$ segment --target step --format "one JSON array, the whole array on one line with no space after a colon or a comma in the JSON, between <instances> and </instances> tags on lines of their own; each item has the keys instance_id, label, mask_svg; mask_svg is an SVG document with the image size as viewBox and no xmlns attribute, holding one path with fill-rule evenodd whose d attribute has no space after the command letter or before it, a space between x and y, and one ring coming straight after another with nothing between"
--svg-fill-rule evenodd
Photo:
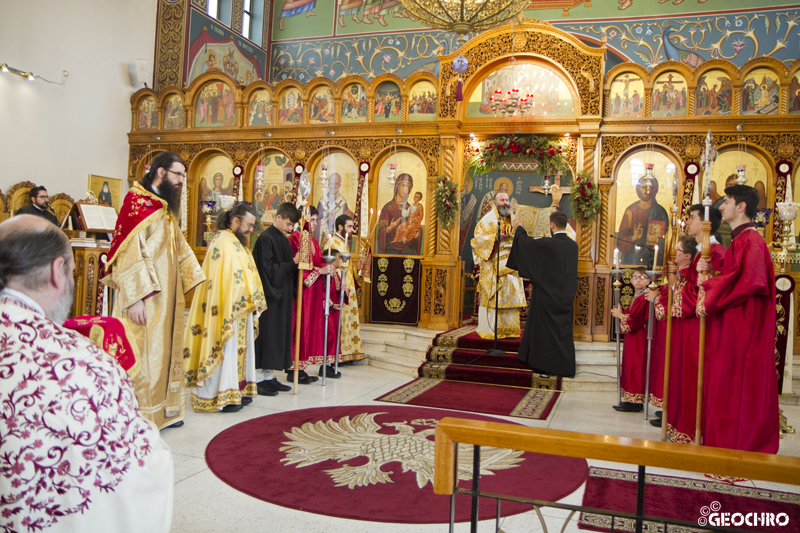
<instances>
[{"instance_id":1,"label":"step","mask_svg":"<svg viewBox=\"0 0 800 533\"><path fill-rule=\"evenodd\" d=\"M403 357L383 352L368 356L368 364L371 366L404 374L411 377L417 377L418 373L418 369L421 363L418 359L409 357Z\"/></svg>"},{"instance_id":2,"label":"step","mask_svg":"<svg viewBox=\"0 0 800 533\"><path fill-rule=\"evenodd\" d=\"M440 331L408 326L376 324L361 324L361 334L362 338L377 339L409 340L423 342L430 345L434 337L442 332Z\"/></svg>"},{"instance_id":3,"label":"step","mask_svg":"<svg viewBox=\"0 0 800 533\"><path fill-rule=\"evenodd\" d=\"M386 352L402 356L411 355L417 356L421 364L425 359L427 351L430 346L429 343L425 343L420 341L407 340L398 340L388 339L384 344Z\"/></svg>"}]
</instances>

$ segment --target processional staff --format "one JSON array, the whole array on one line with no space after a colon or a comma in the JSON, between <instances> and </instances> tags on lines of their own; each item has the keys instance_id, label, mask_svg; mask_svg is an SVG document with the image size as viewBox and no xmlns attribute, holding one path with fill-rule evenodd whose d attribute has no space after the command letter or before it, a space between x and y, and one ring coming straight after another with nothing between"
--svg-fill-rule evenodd
<instances>
[{"instance_id":1,"label":"processional staff","mask_svg":"<svg viewBox=\"0 0 800 533\"><path fill-rule=\"evenodd\" d=\"M666 442L668 403L668 396L670 375L672 321L673 291L668 288L667 292L666 323L666 339L664 357L664 372L662 398L662 411L661 440ZM665 248L664 259L664 274L662 277L663 282L668 283L666 272L666 265L670 262L674 260L677 252L677 230L678 208L677 203L678 179L675 175L672 188L673 203L671 209L670 226L670 230Z\"/></svg>"},{"instance_id":2,"label":"processional staff","mask_svg":"<svg viewBox=\"0 0 800 533\"><path fill-rule=\"evenodd\" d=\"M701 162L704 168L704 197L702 201L704 208L704 220L701 227L703 231L701 257L705 262L710 258L710 232L711 228L710 215L710 209L712 202L710 195L711 168L718 155L717 151L713 146L713 138L709 129L706 138L706 146ZM700 317L699 328L699 346L697 392L695 439L694 444L699 446L702 442L702 418L704 375L705 342L706 332L706 318L704 314Z\"/></svg>"},{"instance_id":3,"label":"processional staff","mask_svg":"<svg viewBox=\"0 0 800 533\"><path fill-rule=\"evenodd\" d=\"M294 366L293 377L294 387L292 393L294 395L298 394L299 376L299 357L301 334L302 304L302 299L304 283L303 271L314 269L311 260L311 235L309 231L305 229L304 221L308 218L308 197L310 193L310 176L307 170L301 173L297 196L296 207L301 210L300 225L300 243L298 268L299 272L297 294Z\"/></svg>"},{"instance_id":4,"label":"processional staff","mask_svg":"<svg viewBox=\"0 0 800 533\"><path fill-rule=\"evenodd\" d=\"M341 268L342 272L340 283L339 306L340 307L339 312L337 330L337 335L335 355L335 363L334 372L338 373L341 337L342 319L344 312L344 301L345 285L347 270L349 267L349 261L351 257L348 244L349 238L349 233L345 233L344 246L345 251L339 254L343 263Z\"/></svg>"}]
</instances>

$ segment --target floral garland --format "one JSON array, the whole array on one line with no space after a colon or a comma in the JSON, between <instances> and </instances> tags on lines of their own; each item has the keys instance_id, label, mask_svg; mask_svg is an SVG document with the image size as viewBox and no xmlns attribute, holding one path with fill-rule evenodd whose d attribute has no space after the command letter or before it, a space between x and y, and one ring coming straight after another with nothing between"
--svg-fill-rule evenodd
<instances>
[{"instance_id":1,"label":"floral garland","mask_svg":"<svg viewBox=\"0 0 800 533\"><path fill-rule=\"evenodd\" d=\"M441 227L448 228L452 226L456 219L460 204L460 198L458 194L458 185L443 174L437 178L437 184L434 190L434 200L436 211L436 217Z\"/></svg>"},{"instance_id":2,"label":"floral garland","mask_svg":"<svg viewBox=\"0 0 800 533\"><path fill-rule=\"evenodd\" d=\"M477 142L477 148L470 147L466 148L470 156L467 162L468 176L484 174L498 169L500 162L516 162L534 164L540 169L566 172L569 167L565 156L571 148L558 138L546 137L534 135L525 136L511 135L490 140Z\"/></svg>"},{"instance_id":3,"label":"floral garland","mask_svg":"<svg viewBox=\"0 0 800 533\"><path fill-rule=\"evenodd\" d=\"M583 227L590 225L599 212L601 207L601 201L598 187L592 183L590 174L585 171L580 171L572 183L570 194L570 200L573 216Z\"/></svg>"}]
</instances>

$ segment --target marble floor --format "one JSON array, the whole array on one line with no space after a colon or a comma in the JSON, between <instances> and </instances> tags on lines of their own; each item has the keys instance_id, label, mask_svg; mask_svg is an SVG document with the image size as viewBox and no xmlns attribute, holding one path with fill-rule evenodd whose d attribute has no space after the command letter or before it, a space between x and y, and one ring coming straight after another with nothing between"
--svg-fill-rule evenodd
<instances>
[{"instance_id":1,"label":"marble floor","mask_svg":"<svg viewBox=\"0 0 800 533\"><path fill-rule=\"evenodd\" d=\"M172 449L175 462L175 500L172 532L228 532L238 533L272 531L289 532L372 533L377 532L394 533L413 531L424 533L447 532L448 524L426 525L391 524L387 523L360 521L336 518L289 509L263 502L233 489L221 481L208 469L204 457L205 449L210 440L221 431L242 421L291 410L325 406L356 405L387 405L373 400L409 381L409 376L364 365L343 367L343 378L329 381L325 388L318 383L301 387L298 395L283 393L276 397L257 397L252 404L237 413L194 413L187 404L187 422L182 428L167 428L160 433ZM571 391L561 395L548 420L528 420L513 418L515 422L532 426L658 440L661 431L644 421L641 414L618 413L610 407L615 401L615 392L591 392ZM532 511L503 519L501 527L505 533L543 531L536 514ZM548 531L560 531L567 512L546 508L543 512ZM780 454L800 457L800 434L785 436L780 445ZM800 487L748 481L741 484L800 493ZM800 428L800 406L783 406L790 423ZM648 469L648 473L656 473L704 479L703 475L662 469ZM589 465L632 470L636 467L589 460ZM566 503L580 504L583 492L582 487L562 501ZM480 522L479 532L494 531L494 519ZM468 523L457 525L456 532L470 531ZM574 517L565 531L578 531Z\"/></svg>"}]
</instances>

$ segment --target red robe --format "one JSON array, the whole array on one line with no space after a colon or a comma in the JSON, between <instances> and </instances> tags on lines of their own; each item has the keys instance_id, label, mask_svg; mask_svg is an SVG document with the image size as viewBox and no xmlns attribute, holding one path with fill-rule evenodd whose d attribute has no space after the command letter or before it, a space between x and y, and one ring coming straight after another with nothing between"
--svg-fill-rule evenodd
<instances>
[{"instance_id":1,"label":"red robe","mask_svg":"<svg viewBox=\"0 0 800 533\"><path fill-rule=\"evenodd\" d=\"M667 434L673 442L691 444L695 437L699 343L699 320L696 315L698 290L697 281L697 264L702 255L697 252L690 265L680 270L681 278L675 285L673 294L670 369L669 404L667 410ZM711 244L709 258L713 273L721 272L726 249L718 244ZM666 306L666 293L667 287L663 285L657 306ZM663 360L661 361L661 378L657 386L663 392Z\"/></svg>"},{"instance_id":2,"label":"red robe","mask_svg":"<svg viewBox=\"0 0 800 533\"><path fill-rule=\"evenodd\" d=\"M776 329L776 290L774 269L770 253L763 239L751 223L736 228L732 233L733 240L726 253L722 273L703 282L699 290L697 309L699 314L705 314L712 318L707 325L702 419L703 445L776 454L779 446L779 410L774 348Z\"/></svg>"},{"instance_id":3,"label":"red robe","mask_svg":"<svg viewBox=\"0 0 800 533\"><path fill-rule=\"evenodd\" d=\"M312 246L311 255L312 270L302 271L304 282L302 298L301 337L299 360L299 369L304 370L308 365L321 364L323 351L323 339L325 323L324 316L324 304L325 276L319 275L319 269L325 265L318 243L312 236L310 240ZM296 334L297 299L293 304L292 333L292 357L294 361ZM294 255L300 248L301 232L295 231L288 237Z\"/></svg>"},{"instance_id":4,"label":"red robe","mask_svg":"<svg viewBox=\"0 0 800 533\"><path fill-rule=\"evenodd\" d=\"M620 380L621 398L624 402L643 404L644 400L647 363L647 334L650 303L643 297L646 290L635 297L620 321L620 332L625 334ZM651 371L654 363L657 342L655 336L651 349Z\"/></svg>"}]
</instances>

